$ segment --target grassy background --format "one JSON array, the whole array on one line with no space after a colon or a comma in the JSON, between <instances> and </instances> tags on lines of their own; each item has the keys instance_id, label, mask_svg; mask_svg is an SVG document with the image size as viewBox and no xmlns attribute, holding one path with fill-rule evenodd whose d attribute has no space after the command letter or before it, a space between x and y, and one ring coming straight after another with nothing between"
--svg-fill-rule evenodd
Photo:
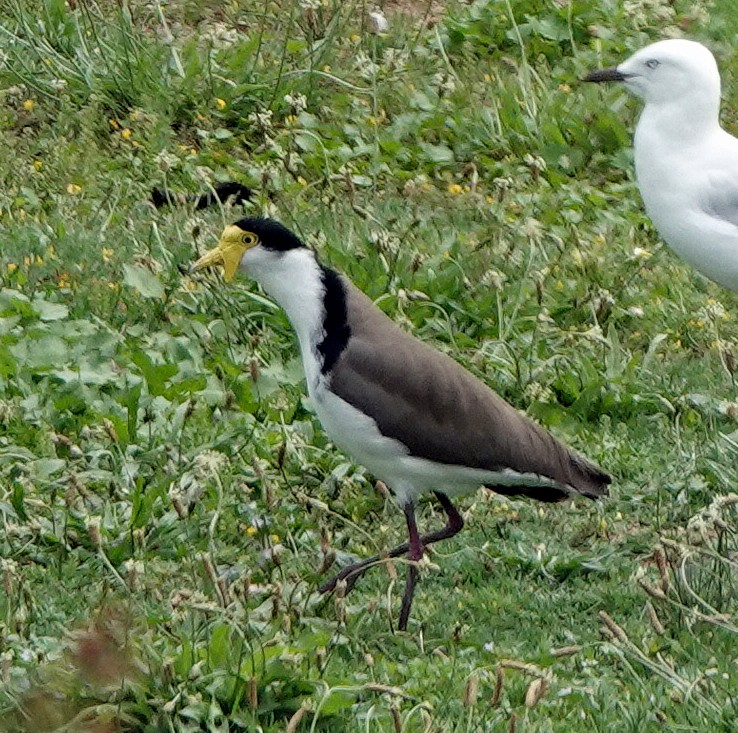
<instances>
[{"instance_id":1,"label":"grassy background","mask_svg":"<svg viewBox=\"0 0 738 733\"><path fill-rule=\"evenodd\" d=\"M387 2L388 33L373 35L363 2L324 2L9 0L0 8L0 518L0 729L7 731L446 731L734 731L736 668L738 430L736 297L699 277L662 246L645 216L633 178L630 140L639 105L617 90L579 84L586 70L616 62L651 40L681 32L709 44L718 56L726 92L724 124L738 131L738 19L732 2L477 0L472 3ZM294 339L284 316L245 281L227 287L181 274L241 210L153 209L147 200L153 185L191 193L233 178L257 191L249 211L275 216L295 229L406 328L447 351L513 402L617 477L609 501L549 507L481 493L462 502L468 529L430 553L407 634L393 633L404 572L401 561L369 573L346 600L320 599L314 591L327 566L391 546L404 535L403 517L363 470L332 448L306 406ZM423 527L443 521L431 503L420 508Z\"/></svg>"}]
</instances>

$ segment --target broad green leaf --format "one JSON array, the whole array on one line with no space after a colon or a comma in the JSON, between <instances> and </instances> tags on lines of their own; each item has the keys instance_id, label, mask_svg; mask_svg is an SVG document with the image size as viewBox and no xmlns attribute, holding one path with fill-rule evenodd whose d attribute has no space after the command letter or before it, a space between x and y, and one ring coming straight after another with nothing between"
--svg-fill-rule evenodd
<instances>
[{"instance_id":1,"label":"broad green leaf","mask_svg":"<svg viewBox=\"0 0 738 733\"><path fill-rule=\"evenodd\" d=\"M447 145L433 145L424 143L420 145L426 158L433 163L449 163L454 161L454 153Z\"/></svg>"},{"instance_id":2,"label":"broad green leaf","mask_svg":"<svg viewBox=\"0 0 738 733\"><path fill-rule=\"evenodd\" d=\"M163 285L156 276L147 268L137 265L130 265L124 264L124 283L133 288L141 295L146 298L161 299L165 293Z\"/></svg>"},{"instance_id":3,"label":"broad green leaf","mask_svg":"<svg viewBox=\"0 0 738 733\"><path fill-rule=\"evenodd\" d=\"M69 310L66 305L55 303L42 299L37 299L33 301L33 307L38 313L41 321L54 321L63 319L67 317Z\"/></svg>"}]
</instances>

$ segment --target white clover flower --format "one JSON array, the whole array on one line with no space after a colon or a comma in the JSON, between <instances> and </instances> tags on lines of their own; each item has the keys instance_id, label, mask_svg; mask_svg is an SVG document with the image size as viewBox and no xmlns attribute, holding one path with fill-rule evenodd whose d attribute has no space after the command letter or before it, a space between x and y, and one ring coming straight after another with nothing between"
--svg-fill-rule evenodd
<instances>
[{"instance_id":1,"label":"white clover flower","mask_svg":"<svg viewBox=\"0 0 738 733\"><path fill-rule=\"evenodd\" d=\"M543 158L539 156L535 156L527 152L522 161L530 168L535 171L540 172L546 170L547 166L546 162Z\"/></svg>"},{"instance_id":2,"label":"white clover flower","mask_svg":"<svg viewBox=\"0 0 738 733\"><path fill-rule=\"evenodd\" d=\"M321 5L321 0L298 0L298 4L301 9L305 11L310 10L312 11L320 9Z\"/></svg>"},{"instance_id":3,"label":"white clover flower","mask_svg":"<svg viewBox=\"0 0 738 733\"><path fill-rule=\"evenodd\" d=\"M507 280L507 276L502 272L493 268L485 272L480 279L480 284L486 287L491 287L497 290L501 289L504 284Z\"/></svg>"},{"instance_id":4,"label":"white clover flower","mask_svg":"<svg viewBox=\"0 0 738 733\"><path fill-rule=\"evenodd\" d=\"M706 307L702 309L705 319L713 320L714 321L725 320L726 316L726 311L723 305L719 301L715 301L711 299L708 303Z\"/></svg>"},{"instance_id":5,"label":"white clover flower","mask_svg":"<svg viewBox=\"0 0 738 733\"><path fill-rule=\"evenodd\" d=\"M291 108L294 114L298 114L307 109L307 99L305 95L298 93L294 95L287 94L284 96L284 100Z\"/></svg>"},{"instance_id":6,"label":"white clover flower","mask_svg":"<svg viewBox=\"0 0 738 733\"><path fill-rule=\"evenodd\" d=\"M403 70L407 65L409 57L407 50L392 47L385 49L383 56L383 65L389 70L397 72Z\"/></svg>"},{"instance_id":7,"label":"white clover flower","mask_svg":"<svg viewBox=\"0 0 738 733\"><path fill-rule=\"evenodd\" d=\"M369 234L369 239L376 247L381 254L388 255L395 255L399 251L400 245L400 239L394 234L385 230L378 231L372 230Z\"/></svg>"},{"instance_id":8,"label":"white clover flower","mask_svg":"<svg viewBox=\"0 0 738 733\"><path fill-rule=\"evenodd\" d=\"M231 26L218 22L208 26L200 32L200 38L210 43L214 49L220 50L231 46L237 42L239 38L239 32Z\"/></svg>"},{"instance_id":9,"label":"white clover flower","mask_svg":"<svg viewBox=\"0 0 738 733\"><path fill-rule=\"evenodd\" d=\"M155 157L155 160L160 169L165 172L173 169L179 166L180 162L179 158L165 150L161 150Z\"/></svg>"},{"instance_id":10,"label":"white clover flower","mask_svg":"<svg viewBox=\"0 0 738 733\"><path fill-rule=\"evenodd\" d=\"M0 425L5 426L9 425L17 416L17 408L13 403L5 400L0 400Z\"/></svg>"},{"instance_id":11,"label":"white clover flower","mask_svg":"<svg viewBox=\"0 0 738 733\"><path fill-rule=\"evenodd\" d=\"M495 177L492 182L493 187L498 191L503 192L508 190L514 187L514 181L512 177Z\"/></svg>"},{"instance_id":12,"label":"white clover flower","mask_svg":"<svg viewBox=\"0 0 738 733\"><path fill-rule=\"evenodd\" d=\"M194 460L193 465L193 473L201 480L217 476L229 467L229 458L219 451L205 450L198 455Z\"/></svg>"},{"instance_id":13,"label":"white clover flower","mask_svg":"<svg viewBox=\"0 0 738 733\"><path fill-rule=\"evenodd\" d=\"M361 51L355 55L354 66L363 77L367 79L371 79L376 76L380 68L378 64L371 60L365 52Z\"/></svg>"},{"instance_id":14,"label":"white clover flower","mask_svg":"<svg viewBox=\"0 0 738 733\"><path fill-rule=\"evenodd\" d=\"M529 401L535 401L545 403L547 403L555 401L553 392L549 387L537 382L530 382L525 386L524 393Z\"/></svg>"},{"instance_id":15,"label":"white clover flower","mask_svg":"<svg viewBox=\"0 0 738 733\"><path fill-rule=\"evenodd\" d=\"M593 301L594 308L598 310L606 306L611 306L615 304L615 299L609 291L602 289L597 294Z\"/></svg>"},{"instance_id":16,"label":"white clover flower","mask_svg":"<svg viewBox=\"0 0 738 733\"><path fill-rule=\"evenodd\" d=\"M441 93L449 93L454 91L456 87L456 80L451 76L443 72L439 72L433 75L432 80L433 85L436 86Z\"/></svg>"},{"instance_id":17,"label":"white clover flower","mask_svg":"<svg viewBox=\"0 0 738 733\"><path fill-rule=\"evenodd\" d=\"M256 124L264 130L271 130L273 125L272 120L273 114L271 110L264 110L251 113L246 117L248 121Z\"/></svg>"},{"instance_id":18,"label":"white clover flower","mask_svg":"<svg viewBox=\"0 0 738 733\"><path fill-rule=\"evenodd\" d=\"M543 228L541 222L533 217L529 217L524 223L521 228L522 233L528 238L536 242L541 240L543 233Z\"/></svg>"}]
</instances>

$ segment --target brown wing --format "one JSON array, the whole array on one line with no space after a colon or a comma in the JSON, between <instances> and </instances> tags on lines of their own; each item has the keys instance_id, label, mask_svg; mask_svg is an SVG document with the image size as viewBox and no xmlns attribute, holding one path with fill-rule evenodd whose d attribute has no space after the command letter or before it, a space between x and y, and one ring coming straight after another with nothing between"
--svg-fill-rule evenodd
<instances>
[{"instance_id":1,"label":"brown wing","mask_svg":"<svg viewBox=\"0 0 738 733\"><path fill-rule=\"evenodd\" d=\"M546 477L592 497L606 495L610 477L593 464L570 450L545 430L519 412L452 359L401 330L346 278L341 278L347 290L347 307L351 333L349 343L334 367L331 387L336 394L374 419L382 433L404 443L412 455L447 464L463 465L493 471L505 469ZM540 490L532 494L543 500L545 492ZM531 493L521 487L513 493Z\"/></svg>"}]
</instances>

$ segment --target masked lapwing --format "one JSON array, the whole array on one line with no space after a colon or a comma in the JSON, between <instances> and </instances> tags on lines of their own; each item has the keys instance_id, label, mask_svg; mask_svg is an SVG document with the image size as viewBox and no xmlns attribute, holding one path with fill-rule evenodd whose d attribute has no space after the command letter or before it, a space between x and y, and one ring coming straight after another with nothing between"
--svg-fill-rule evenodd
<instances>
[{"instance_id":1,"label":"masked lapwing","mask_svg":"<svg viewBox=\"0 0 738 733\"><path fill-rule=\"evenodd\" d=\"M298 336L308 392L323 428L334 443L390 487L406 518L409 541L373 558L350 565L319 588L323 592L332 591L340 580L345 580L349 591L359 576L380 559L407 554L409 563L398 628L406 629L418 573L418 563L428 545L456 535L465 523L450 498L476 491L481 485L505 495L523 495L549 503L579 496L595 499L607 495L610 476L519 412L450 357L404 332L346 277L321 264L314 253L291 231L271 219L245 218L225 229L217 246L194 263L193 271L220 265L227 282L241 269L284 309ZM421 494L433 492L447 516L447 524L438 531L420 535L414 509Z\"/></svg>"}]
</instances>

